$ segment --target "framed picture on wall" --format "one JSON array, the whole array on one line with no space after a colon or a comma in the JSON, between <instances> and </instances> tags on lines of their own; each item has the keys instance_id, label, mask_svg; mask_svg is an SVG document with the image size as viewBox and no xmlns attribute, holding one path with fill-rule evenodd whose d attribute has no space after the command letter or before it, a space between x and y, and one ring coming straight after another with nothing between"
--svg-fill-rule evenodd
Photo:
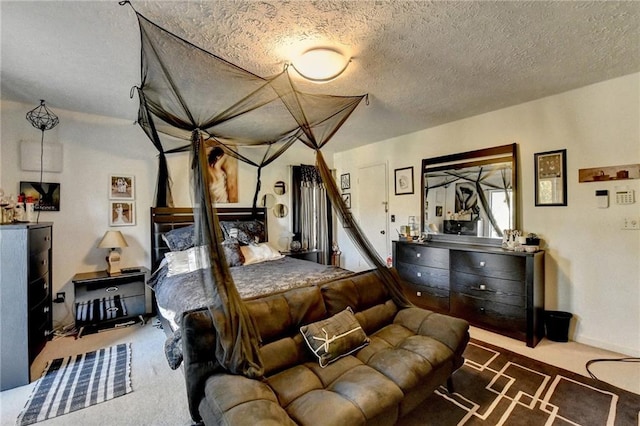
<instances>
[{"instance_id":1,"label":"framed picture on wall","mask_svg":"<svg viewBox=\"0 0 640 426\"><path fill-rule=\"evenodd\" d=\"M109 203L110 210L109 213L109 226L131 226L135 225L135 202L111 201Z\"/></svg>"},{"instance_id":2,"label":"framed picture on wall","mask_svg":"<svg viewBox=\"0 0 640 426\"><path fill-rule=\"evenodd\" d=\"M60 183L44 182L20 181L20 194L24 194L25 198L30 197L34 200L34 211L60 211Z\"/></svg>"},{"instance_id":3,"label":"framed picture on wall","mask_svg":"<svg viewBox=\"0 0 640 426\"><path fill-rule=\"evenodd\" d=\"M350 174L348 173L344 174L342 174L340 178L341 189L344 190L350 189Z\"/></svg>"},{"instance_id":4,"label":"framed picture on wall","mask_svg":"<svg viewBox=\"0 0 640 426\"><path fill-rule=\"evenodd\" d=\"M135 184L133 175L113 174L109 176L109 199L126 200L135 200Z\"/></svg>"},{"instance_id":5,"label":"framed picture on wall","mask_svg":"<svg viewBox=\"0 0 640 426\"><path fill-rule=\"evenodd\" d=\"M551 151L534 154L535 164L535 206L567 206L567 189L566 166L566 149Z\"/></svg>"},{"instance_id":6,"label":"framed picture on wall","mask_svg":"<svg viewBox=\"0 0 640 426\"><path fill-rule=\"evenodd\" d=\"M413 166L397 169L395 169L395 195L414 194L414 181Z\"/></svg>"},{"instance_id":7,"label":"framed picture on wall","mask_svg":"<svg viewBox=\"0 0 640 426\"><path fill-rule=\"evenodd\" d=\"M342 196L342 198L347 208L350 209L351 207L351 194L349 193L343 193Z\"/></svg>"}]
</instances>

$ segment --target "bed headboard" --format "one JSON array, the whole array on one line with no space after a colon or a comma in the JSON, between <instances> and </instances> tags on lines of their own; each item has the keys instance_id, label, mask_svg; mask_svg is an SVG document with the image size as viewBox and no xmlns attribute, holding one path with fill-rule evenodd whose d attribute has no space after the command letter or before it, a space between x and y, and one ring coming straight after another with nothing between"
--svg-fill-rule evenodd
<instances>
[{"instance_id":1,"label":"bed headboard","mask_svg":"<svg viewBox=\"0 0 640 426\"><path fill-rule=\"evenodd\" d=\"M150 211L151 219L151 261L152 271L155 270L164 256L169 250L165 242L162 238L162 234L174 229L190 225L194 223L193 210L191 207L151 207ZM265 240L268 239L267 224L267 209L262 207L257 208L249 207L217 207L216 211L220 221L240 221L259 220L264 223L265 235Z\"/></svg>"}]
</instances>

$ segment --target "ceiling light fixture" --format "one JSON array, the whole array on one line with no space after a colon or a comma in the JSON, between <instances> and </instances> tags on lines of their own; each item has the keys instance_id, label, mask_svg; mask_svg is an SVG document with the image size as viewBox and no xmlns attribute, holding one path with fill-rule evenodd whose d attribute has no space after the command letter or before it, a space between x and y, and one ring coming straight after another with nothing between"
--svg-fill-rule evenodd
<instances>
[{"instance_id":1,"label":"ceiling light fixture","mask_svg":"<svg viewBox=\"0 0 640 426\"><path fill-rule=\"evenodd\" d=\"M351 59L346 57L340 52L334 49L328 48L312 48L304 53L292 63L293 68L303 77L314 82L327 82L336 78L345 71Z\"/></svg>"}]
</instances>

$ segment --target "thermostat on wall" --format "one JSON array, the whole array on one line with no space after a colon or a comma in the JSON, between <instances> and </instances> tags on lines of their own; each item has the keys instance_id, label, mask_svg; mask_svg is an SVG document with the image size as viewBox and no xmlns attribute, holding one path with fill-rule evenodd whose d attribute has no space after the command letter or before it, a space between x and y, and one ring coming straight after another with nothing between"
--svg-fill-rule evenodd
<instances>
[{"instance_id":1,"label":"thermostat on wall","mask_svg":"<svg viewBox=\"0 0 640 426\"><path fill-rule=\"evenodd\" d=\"M608 208L609 204L609 197L608 190L596 190L595 192L597 203L597 207L600 208Z\"/></svg>"}]
</instances>

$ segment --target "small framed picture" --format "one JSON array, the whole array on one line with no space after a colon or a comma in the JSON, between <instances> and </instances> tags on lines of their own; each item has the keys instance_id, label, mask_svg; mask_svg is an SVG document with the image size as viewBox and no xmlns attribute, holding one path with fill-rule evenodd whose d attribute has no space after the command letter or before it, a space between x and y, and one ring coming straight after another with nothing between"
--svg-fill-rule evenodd
<instances>
[{"instance_id":1,"label":"small framed picture","mask_svg":"<svg viewBox=\"0 0 640 426\"><path fill-rule=\"evenodd\" d=\"M135 200L135 184L133 175L112 174L109 178L109 199L126 200Z\"/></svg>"},{"instance_id":2,"label":"small framed picture","mask_svg":"<svg viewBox=\"0 0 640 426\"><path fill-rule=\"evenodd\" d=\"M135 225L135 202L110 201L109 204L110 208L109 217L109 226L131 226Z\"/></svg>"},{"instance_id":3,"label":"small framed picture","mask_svg":"<svg viewBox=\"0 0 640 426\"><path fill-rule=\"evenodd\" d=\"M566 149L551 151L534 154L535 162L535 206L567 206L567 189L566 166Z\"/></svg>"},{"instance_id":4,"label":"small framed picture","mask_svg":"<svg viewBox=\"0 0 640 426\"><path fill-rule=\"evenodd\" d=\"M413 166L397 169L395 169L395 195L414 194L414 181Z\"/></svg>"},{"instance_id":5,"label":"small framed picture","mask_svg":"<svg viewBox=\"0 0 640 426\"><path fill-rule=\"evenodd\" d=\"M342 174L340 178L341 188L343 190L351 189L350 188L350 174L348 173L344 174Z\"/></svg>"},{"instance_id":6,"label":"small framed picture","mask_svg":"<svg viewBox=\"0 0 640 426\"><path fill-rule=\"evenodd\" d=\"M343 193L342 196L342 198L347 208L350 209L351 207L351 194L349 193Z\"/></svg>"}]
</instances>

